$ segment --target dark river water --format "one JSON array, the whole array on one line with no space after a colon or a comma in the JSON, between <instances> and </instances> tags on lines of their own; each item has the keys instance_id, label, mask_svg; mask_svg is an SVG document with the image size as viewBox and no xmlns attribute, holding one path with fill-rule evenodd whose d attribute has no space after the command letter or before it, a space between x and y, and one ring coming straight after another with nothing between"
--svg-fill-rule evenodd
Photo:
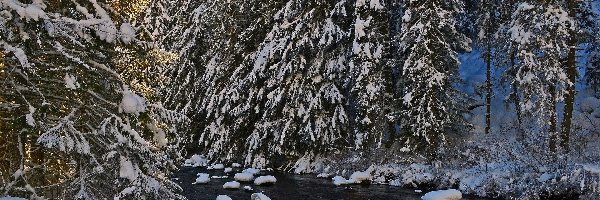
<instances>
[{"instance_id":1,"label":"dark river water","mask_svg":"<svg viewBox=\"0 0 600 200\"><path fill-rule=\"evenodd\" d=\"M424 193L416 193L413 189L384 185L355 185L335 186L330 179L316 178L316 175L297 175L275 172L262 172L254 177L267 174L275 176L277 181L274 185L268 186L256 186L252 183L242 183L241 188L237 190L227 190L222 187L225 182L232 181L234 173L239 173L239 169L227 174L223 173L223 170L206 170L205 168L183 167L174 176L175 181L183 188L183 195L191 200L214 200L219 195L227 195L234 200L249 200L252 193L261 192L274 200L362 200L419 200ZM228 176L228 178L218 179L212 178L208 184L191 184L195 181L197 173L207 173L213 176ZM250 186L255 190L251 192L244 191L243 186ZM480 199L478 198L466 197L465 199Z\"/></svg>"}]
</instances>

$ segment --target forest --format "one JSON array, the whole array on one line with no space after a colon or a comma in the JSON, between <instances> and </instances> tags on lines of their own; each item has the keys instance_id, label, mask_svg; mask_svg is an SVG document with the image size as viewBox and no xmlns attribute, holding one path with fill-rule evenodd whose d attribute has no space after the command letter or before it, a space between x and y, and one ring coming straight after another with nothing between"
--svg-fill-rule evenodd
<instances>
[{"instance_id":1,"label":"forest","mask_svg":"<svg viewBox=\"0 0 600 200\"><path fill-rule=\"evenodd\" d=\"M11 196L33 199L185 199L181 185L171 177L180 169L191 166L238 163L244 167L333 178L337 186L350 180L335 178L359 172L368 174L370 182L408 188L455 188L464 194L501 199L600 199L600 0L325 0L0 0L0 199Z\"/></svg>"}]
</instances>

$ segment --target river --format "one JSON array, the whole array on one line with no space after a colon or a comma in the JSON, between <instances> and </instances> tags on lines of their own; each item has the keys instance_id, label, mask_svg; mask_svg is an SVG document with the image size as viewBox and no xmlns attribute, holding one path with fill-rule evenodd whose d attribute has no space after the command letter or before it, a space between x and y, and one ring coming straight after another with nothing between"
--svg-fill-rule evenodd
<instances>
[{"instance_id":1,"label":"river","mask_svg":"<svg viewBox=\"0 0 600 200\"><path fill-rule=\"evenodd\" d=\"M233 175L240 171L234 169L234 172L226 174L221 170L208 170L204 168L186 167L182 167L174 176L175 181L183 188L183 195L190 200L214 200L219 195L226 195L230 197L234 200L249 200L252 193L261 192L274 200L370 200L419 200L423 194L414 192L416 190L386 185L355 185L335 186L330 179L316 178L316 175L299 175L276 172L261 172L261 175L269 174L275 176L277 181L274 185L268 186L256 186L251 183L242 183L242 188L235 190L227 190L222 187L224 183L233 180ZM207 173L213 176L229 176L221 179L211 178L210 182L206 184L191 184L195 181L197 173ZM250 186L255 190L251 192L244 191L243 186ZM482 199L474 197L466 197L465 199Z\"/></svg>"}]
</instances>

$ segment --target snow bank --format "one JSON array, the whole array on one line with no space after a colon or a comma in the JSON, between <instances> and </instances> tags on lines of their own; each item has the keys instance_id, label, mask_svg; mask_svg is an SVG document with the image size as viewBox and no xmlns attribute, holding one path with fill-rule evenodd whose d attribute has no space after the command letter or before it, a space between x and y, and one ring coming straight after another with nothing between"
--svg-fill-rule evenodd
<instances>
[{"instance_id":1,"label":"snow bank","mask_svg":"<svg viewBox=\"0 0 600 200\"><path fill-rule=\"evenodd\" d=\"M254 182L255 185L260 185L272 183L273 185L276 181L276 178L274 176L270 176L271 175L267 176L261 176L255 179Z\"/></svg>"},{"instance_id":2,"label":"snow bank","mask_svg":"<svg viewBox=\"0 0 600 200\"><path fill-rule=\"evenodd\" d=\"M226 182L223 186L224 189L239 189L241 185L239 182L235 181L229 181L231 182Z\"/></svg>"},{"instance_id":3,"label":"snow bank","mask_svg":"<svg viewBox=\"0 0 600 200\"><path fill-rule=\"evenodd\" d=\"M201 173L199 173L195 183L192 184L205 184L209 182L210 180L209 174Z\"/></svg>"},{"instance_id":4,"label":"snow bank","mask_svg":"<svg viewBox=\"0 0 600 200\"><path fill-rule=\"evenodd\" d=\"M271 200L270 198L262 193L255 193L251 195L251 200Z\"/></svg>"},{"instance_id":5,"label":"snow bank","mask_svg":"<svg viewBox=\"0 0 600 200\"><path fill-rule=\"evenodd\" d=\"M424 200L458 200L462 199L462 193L459 191L455 189L449 189L451 190L446 190L434 191L426 193L421 199Z\"/></svg>"},{"instance_id":6,"label":"snow bank","mask_svg":"<svg viewBox=\"0 0 600 200\"><path fill-rule=\"evenodd\" d=\"M251 168L247 168L249 169L245 169L241 172L245 173L256 174L260 172L260 171L259 169Z\"/></svg>"},{"instance_id":7,"label":"snow bank","mask_svg":"<svg viewBox=\"0 0 600 200\"><path fill-rule=\"evenodd\" d=\"M192 167L205 166L206 166L208 162L207 158L202 155L194 155L189 159L185 160L184 166Z\"/></svg>"},{"instance_id":8,"label":"snow bank","mask_svg":"<svg viewBox=\"0 0 600 200\"><path fill-rule=\"evenodd\" d=\"M237 173L234 175L234 179L237 181L244 182L249 182L253 180L254 179L254 175L250 173Z\"/></svg>"},{"instance_id":9,"label":"snow bank","mask_svg":"<svg viewBox=\"0 0 600 200\"><path fill-rule=\"evenodd\" d=\"M230 196L224 195L218 195L216 199L217 200L232 200L232 198L228 197Z\"/></svg>"}]
</instances>

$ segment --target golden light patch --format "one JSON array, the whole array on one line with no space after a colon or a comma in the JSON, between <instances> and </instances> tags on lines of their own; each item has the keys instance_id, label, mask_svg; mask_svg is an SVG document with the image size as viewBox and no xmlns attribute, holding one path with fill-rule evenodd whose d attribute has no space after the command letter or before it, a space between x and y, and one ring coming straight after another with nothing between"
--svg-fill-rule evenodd
<instances>
[{"instance_id":1,"label":"golden light patch","mask_svg":"<svg viewBox=\"0 0 600 200\"><path fill-rule=\"evenodd\" d=\"M142 13L143 13L150 3L150 0L116 0L111 3L111 7L116 11L123 14L127 15L130 19L136 19Z\"/></svg>"}]
</instances>

